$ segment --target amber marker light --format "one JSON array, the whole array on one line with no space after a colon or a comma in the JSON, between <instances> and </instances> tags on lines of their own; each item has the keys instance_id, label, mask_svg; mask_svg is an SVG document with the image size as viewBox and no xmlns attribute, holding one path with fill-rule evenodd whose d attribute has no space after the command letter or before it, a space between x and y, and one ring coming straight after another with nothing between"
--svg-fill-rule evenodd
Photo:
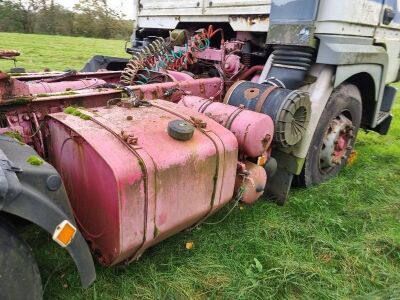
<instances>
[{"instance_id":1,"label":"amber marker light","mask_svg":"<svg viewBox=\"0 0 400 300\"><path fill-rule=\"evenodd\" d=\"M73 239L75 235L77 230L76 227L71 224L68 220L65 220L59 224L56 228L53 235L53 240L57 242L60 246L65 247L66 247L70 244Z\"/></svg>"}]
</instances>

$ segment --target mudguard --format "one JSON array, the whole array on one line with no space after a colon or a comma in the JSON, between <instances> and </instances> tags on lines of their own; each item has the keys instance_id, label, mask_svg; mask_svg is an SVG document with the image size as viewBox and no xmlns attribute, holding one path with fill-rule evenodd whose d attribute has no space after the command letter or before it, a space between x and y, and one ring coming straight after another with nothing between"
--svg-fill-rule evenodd
<instances>
[{"instance_id":1,"label":"mudguard","mask_svg":"<svg viewBox=\"0 0 400 300\"><path fill-rule=\"evenodd\" d=\"M53 235L56 229L63 221L67 221L76 226L71 207L63 184L60 176L52 166L39 158L37 153L29 146L7 136L0 135L0 213L2 211L22 218L36 224L48 232ZM71 242L65 247L73 259L76 265L80 275L82 286L87 287L95 280L96 276L93 260L87 244L78 230Z\"/></svg>"}]
</instances>

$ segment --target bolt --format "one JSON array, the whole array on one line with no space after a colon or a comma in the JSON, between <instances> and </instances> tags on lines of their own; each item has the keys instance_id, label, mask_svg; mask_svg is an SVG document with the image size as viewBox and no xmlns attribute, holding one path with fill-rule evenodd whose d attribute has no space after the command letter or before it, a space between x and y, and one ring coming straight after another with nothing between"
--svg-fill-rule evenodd
<instances>
[{"instance_id":1,"label":"bolt","mask_svg":"<svg viewBox=\"0 0 400 300\"><path fill-rule=\"evenodd\" d=\"M23 115L23 120L28 121L30 119L28 115Z\"/></svg>"},{"instance_id":2,"label":"bolt","mask_svg":"<svg viewBox=\"0 0 400 300\"><path fill-rule=\"evenodd\" d=\"M18 118L19 117L15 116L11 118L11 120L13 123L18 122Z\"/></svg>"},{"instance_id":3,"label":"bolt","mask_svg":"<svg viewBox=\"0 0 400 300\"><path fill-rule=\"evenodd\" d=\"M133 120L133 117L131 116L127 116L126 120L127 119L129 121Z\"/></svg>"},{"instance_id":4,"label":"bolt","mask_svg":"<svg viewBox=\"0 0 400 300\"><path fill-rule=\"evenodd\" d=\"M133 145L137 144L138 140L138 138L136 137L130 136L132 137L128 137L127 142L129 144Z\"/></svg>"}]
</instances>

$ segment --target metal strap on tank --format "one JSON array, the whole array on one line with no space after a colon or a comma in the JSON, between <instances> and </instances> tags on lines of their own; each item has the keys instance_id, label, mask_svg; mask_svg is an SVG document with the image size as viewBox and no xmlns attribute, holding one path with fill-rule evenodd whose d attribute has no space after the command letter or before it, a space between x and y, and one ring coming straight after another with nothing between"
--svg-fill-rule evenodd
<instances>
[{"instance_id":1,"label":"metal strap on tank","mask_svg":"<svg viewBox=\"0 0 400 300\"><path fill-rule=\"evenodd\" d=\"M214 102L210 100L209 100L205 102L200 106L200 109L199 107L198 112L203 113L204 113L204 111Z\"/></svg>"},{"instance_id":2,"label":"metal strap on tank","mask_svg":"<svg viewBox=\"0 0 400 300\"><path fill-rule=\"evenodd\" d=\"M229 88L229 89L225 95L223 102L224 104L228 104L229 101L234 92L235 92L240 85L246 82L245 80L241 80L236 82Z\"/></svg>"},{"instance_id":3,"label":"metal strap on tank","mask_svg":"<svg viewBox=\"0 0 400 300\"><path fill-rule=\"evenodd\" d=\"M230 130L233 122L236 118L244 109L243 107L240 107L236 109L229 117L226 123L225 128L229 130Z\"/></svg>"},{"instance_id":4,"label":"metal strap on tank","mask_svg":"<svg viewBox=\"0 0 400 300\"><path fill-rule=\"evenodd\" d=\"M212 194L211 206L209 211L207 212L205 216L200 219L196 224L200 224L201 223L205 220L212 214L214 206L215 206L215 199L216 193L217 183L219 179L218 175L220 168L220 156L218 146L211 136L203 129L198 127L196 128L209 138L214 145L216 150L217 150L217 160L215 174L214 179L215 177L215 181ZM189 119L177 113L176 112L166 108L158 105L153 102L152 101L152 106L164 111L165 111L178 117L190 123L194 123ZM223 147L225 146L224 145L222 141L221 142ZM224 172L224 168L222 168L222 172ZM224 149L224 154L225 152L225 147ZM217 138L220 138L217 136L216 134ZM222 187L221 190L222 192Z\"/></svg>"},{"instance_id":5,"label":"metal strap on tank","mask_svg":"<svg viewBox=\"0 0 400 300\"><path fill-rule=\"evenodd\" d=\"M136 150L131 147L127 142L123 140L121 136L113 130L105 125L101 122L97 120L95 115L88 111L84 110L83 113L90 116L91 120L92 121L110 133L114 136L124 145L125 145L128 150L134 154L134 155L139 161L140 168L142 169L143 175L144 191L145 195L144 212L144 222L143 235L143 239L140 245L136 251L131 255L130 261L136 257L137 253L141 250L145 243L147 239L147 216L149 199L148 180L148 171L145 162L142 157L138 154Z\"/></svg>"},{"instance_id":6,"label":"metal strap on tank","mask_svg":"<svg viewBox=\"0 0 400 300\"><path fill-rule=\"evenodd\" d=\"M256 112L260 113L266 101L269 96L274 90L278 88L277 86L271 86L264 91L260 97L261 100L258 101L255 108L255 112Z\"/></svg>"}]
</instances>

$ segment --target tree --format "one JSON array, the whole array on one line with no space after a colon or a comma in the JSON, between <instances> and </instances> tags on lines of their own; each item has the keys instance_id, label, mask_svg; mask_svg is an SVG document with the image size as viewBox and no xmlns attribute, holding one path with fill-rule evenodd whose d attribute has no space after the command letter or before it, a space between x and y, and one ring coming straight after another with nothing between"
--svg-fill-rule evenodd
<instances>
[{"instance_id":1,"label":"tree","mask_svg":"<svg viewBox=\"0 0 400 300\"><path fill-rule=\"evenodd\" d=\"M110 38L114 36L116 32L122 31L121 20L122 22L121 14L109 7L107 0L80 0L80 2L74 6L74 10L78 13L76 20L76 26L79 31L82 27L86 28L83 30L87 35L108 38Z\"/></svg>"},{"instance_id":2,"label":"tree","mask_svg":"<svg viewBox=\"0 0 400 300\"><path fill-rule=\"evenodd\" d=\"M53 0L0 0L0 31L53 34L72 35L107 38L127 38L131 33L131 23L122 19L123 15L110 8L106 0L94 0L80 1L75 7L73 12L58 4Z\"/></svg>"}]
</instances>

